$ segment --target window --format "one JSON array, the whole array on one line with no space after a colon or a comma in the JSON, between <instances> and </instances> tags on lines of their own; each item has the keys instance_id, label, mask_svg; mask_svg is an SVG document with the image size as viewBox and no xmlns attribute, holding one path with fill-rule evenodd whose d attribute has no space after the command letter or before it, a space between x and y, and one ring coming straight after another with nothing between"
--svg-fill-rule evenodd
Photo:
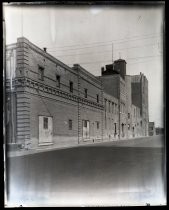
<instances>
[{"instance_id":1,"label":"window","mask_svg":"<svg viewBox=\"0 0 169 210\"><path fill-rule=\"evenodd\" d=\"M59 87L60 89L60 76L58 75L56 75L56 87Z\"/></svg>"},{"instance_id":2,"label":"window","mask_svg":"<svg viewBox=\"0 0 169 210\"><path fill-rule=\"evenodd\" d=\"M128 113L128 119L130 119L130 113Z\"/></svg>"},{"instance_id":3,"label":"window","mask_svg":"<svg viewBox=\"0 0 169 210\"><path fill-rule=\"evenodd\" d=\"M114 123L114 132L116 135L117 132L116 123Z\"/></svg>"},{"instance_id":4,"label":"window","mask_svg":"<svg viewBox=\"0 0 169 210\"><path fill-rule=\"evenodd\" d=\"M128 124L128 130L130 130L130 124Z\"/></svg>"},{"instance_id":5,"label":"window","mask_svg":"<svg viewBox=\"0 0 169 210\"><path fill-rule=\"evenodd\" d=\"M112 114L114 111L114 103L112 101Z\"/></svg>"},{"instance_id":6,"label":"window","mask_svg":"<svg viewBox=\"0 0 169 210\"><path fill-rule=\"evenodd\" d=\"M109 130L111 130L111 119L109 117Z\"/></svg>"},{"instance_id":7,"label":"window","mask_svg":"<svg viewBox=\"0 0 169 210\"><path fill-rule=\"evenodd\" d=\"M106 113L105 116L105 129L107 129L107 122Z\"/></svg>"},{"instance_id":8,"label":"window","mask_svg":"<svg viewBox=\"0 0 169 210\"><path fill-rule=\"evenodd\" d=\"M87 128L87 120L84 120L84 127Z\"/></svg>"},{"instance_id":9,"label":"window","mask_svg":"<svg viewBox=\"0 0 169 210\"><path fill-rule=\"evenodd\" d=\"M142 121L140 121L140 124L142 128Z\"/></svg>"},{"instance_id":10,"label":"window","mask_svg":"<svg viewBox=\"0 0 169 210\"><path fill-rule=\"evenodd\" d=\"M69 120L69 130L72 130L72 120Z\"/></svg>"},{"instance_id":11,"label":"window","mask_svg":"<svg viewBox=\"0 0 169 210\"><path fill-rule=\"evenodd\" d=\"M110 100L109 102L109 113L110 111Z\"/></svg>"},{"instance_id":12,"label":"window","mask_svg":"<svg viewBox=\"0 0 169 210\"><path fill-rule=\"evenodd\" d=\"M44 79L44 68L40 66L39 65L38 74L38 78L43 81Z\"/></svg>"},{"instance_id":13,"label":"window","mask_svg":"<svg viewBox=\"0 0 169 210\"><path fill-rule=\"evenodd\" d=\"M85 90L85 98L87 98L87 94L88 90L86 88Z\"/></svg>"},{"instance_id":14,"label":"window","mask_svg":"<svg viewBox=\"0 0 169 210\"><path fill-rule=\"evenodd\" d=\"M105 102L105 112L106 110L106 98L104 102Z\"/></svg>"},{"instance_id":15,"label":"window","mask_svg":"<svg viewBox=\"0 0 169 210\"><path fill-rule=\"evenodd\" d=\"M70 92L74 93L73 92L73 82L71 80L69 84L70 86Z\"/></svg>"},{"instance_id":16,"label":"window","mask_svg":"<svg viewBox=\"0 0 169 210\"><path fill-rule=\"evenodd\" d=\"M99 122L96 122L97 128L98 130L99 128Z\"/></svg>"},{"instance_id":17,"label":"window","mask_svg":"<svg viewBox=\"0 0 169 210\"><path fill-rule=\"evenodd\" d=\"M49 118L45 117L43 119L43 125L44 129L48 129L48 119Z\"/></svg>"},{"instance_id":18,"label":"window","mask_svg":"<svg viewBox=\"0 0 169 210\"><path fill-rule=\"evenodd\" d=\"M99 95L97 93L97 103L99 103Z\"/></svg>"}]
</instances>

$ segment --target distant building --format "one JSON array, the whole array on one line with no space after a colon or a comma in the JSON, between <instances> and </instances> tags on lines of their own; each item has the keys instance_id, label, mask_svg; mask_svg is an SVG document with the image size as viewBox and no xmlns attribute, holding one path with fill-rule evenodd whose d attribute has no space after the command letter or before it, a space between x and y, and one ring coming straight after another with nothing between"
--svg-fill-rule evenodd
<instances>
[{"instance_id":1,"label":"distant building","mask_svg":"<svg viewBox=\"0 0 169 210\"><path fill-rule=\"evenodd\" d=\"M46 48L43 50L38 47L25 38L17 38L17 43L7 46L6 64L7 72L6 76L7 110L7 114L8 143L20 144L25 148L36 148L46 145L77 145L82 143L113 140L143 136L148 136L148 82L146 78L143 74L131 76L126 74L126 61L121 59L117 60L112 64L106 65L105 70L102 67L102 74L98 77L94 76L78 64L74 64L72 68L68 66L49 54Z\"/></svg>"},{"instance_id":2,"label":"distant building","mask_svg":"<svg viewBox=\"0 0 169 210\"><path fill-rule=\"evenodd\" d=\"M149 122L149 136L154 136L156 133L155 127L155 123L153 122Z\"/></svg>"},{"instance_id":3,"label":"distant building","mask_svg":"<svg viewBox=\"0 0 169 210\"><path fill-rule=\"evenodd\" d=\"M118 104L119 116L118 120L119 138L127 138L143 136L148 136L148 125L149 121L148 104L148 82L146 78L143 74L131 76L132 75L126 75L126 60L118 59L112 64L106 65L106 69L102 68L102 76L98 78L100 78L102 82L103 86L103 91L114 97L118 99Z\"/></svg>"},{"instance_id":4,"label":"distant building","mask_svg":"<svg viewBox=\"0 0 169 210\"><path fill-rule=\"evenodd\" d=\"M155 128L156 134L157 135L163 135L164 133L164 128L158 127Z\"/></svg>"}]
</instances>

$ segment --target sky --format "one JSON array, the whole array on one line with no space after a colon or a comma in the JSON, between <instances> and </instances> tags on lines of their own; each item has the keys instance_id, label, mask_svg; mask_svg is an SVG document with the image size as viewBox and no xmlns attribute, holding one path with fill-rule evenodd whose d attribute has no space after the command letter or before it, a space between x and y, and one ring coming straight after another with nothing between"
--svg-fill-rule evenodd
<instances>
[{"instance_id":1,"label":"sky","mask_svg":"<svg viewBox=\"0 0 169 210\"><path fill-rule=\"evenodd\" d=\"M47 52L66 64L71 67L77 62L88 71L96 76L101 76L101 67L111 63L118 58L125 59L127 63L126 70L128 75L136 75L142 73L148 78L149 98L149 121L154 121L156 127L163 127L163 113L164 109L163 94L163 30L164 26L163 7L149 7L123 6L45 6L27 6L25 7L4 5L4 13L6 24L6 44L16 43L18 37L23 36L40 48L47 47Z\"/></svg>"}]
</instances>

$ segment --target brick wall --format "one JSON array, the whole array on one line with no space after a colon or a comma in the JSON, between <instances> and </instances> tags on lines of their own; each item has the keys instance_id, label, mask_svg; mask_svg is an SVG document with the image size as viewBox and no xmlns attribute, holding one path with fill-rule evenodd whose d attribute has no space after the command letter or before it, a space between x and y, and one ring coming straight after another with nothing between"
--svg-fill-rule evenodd
<instances>
[{"instance_id":1,"label":"brick wall","mask_svg":"<svg viewBox=\"0 0 169 210\"><path fill-rule=\"evenodd\" d=\"M103 123L104 127L103 132L103 138L106 140L110 140L117 139L118 137L119 130L118 128L119 116L118 103L118 99L104 92L103 94L104 100L104 112ZM116 129L115 128L116 125ZM116 130L116 132L114 131Z\"/></svg>"},{"instance_id":2,"label":"brick wall","mask_svg":"<svg viewBox=\"0 0 169 210\"><path fill-rule=\"evenodd\" d=\"M30 122L31 134L32 144L34 147L38 145L39 131L38 124L39 126L39 116L49 116L53 118L53 142L56 144L60 144L64 143L66 145L70 143L74 144L78 143L78 118L77 113L78 109L77 102L74 102L67 99L50 94L39 91L38 92L33 89L28 93L28 94L30 98ZM72 130L69 130L69 120L72 120Z\"/></svg>"},{"instance_id":3,"label":"brick wall","mask_svg":"<svg viewBox=\"0 0 169 210\"><path fill-rule=\"evenodd\" d=\"M36 46L24 38L18 38L17 44L13 45L15 52L12 58L8 64L8 72L12 71L15 78L14 84L16 95L16 135L17 141L28 147L37 147L39 140L39 116L53 117L53 144L69 145L81 143L89 141L111 140L124 137L125 138L133 136L132 128L134 125L134 136L145 135L148 130L148 82L145 77L139 75L128 77L126 76L124 81L118 74L108 75L104 75L100 77L96 77L79 65L76 64L71 68ZM84 139L82 135L83 131L82 120L88 120L90 125L89 134L89 139ZM39 79L39 67L44 69L44 75L43 79ZM138 114L143 110L143 117L133 114L134 108ZM72 119L72 130L69 129L68 121ZM58 88L56 76L60 76L60 85ZM73 92L70 91L70 81L73 82ZM87 97L85 97L85 89L87 89ZM113 109L114 104L116 104L116 109ZM139 125L142 120L142 127ZM115 126L117 134L115 136ZM11 63L14 68L11 69ZM127 117L129 112L130 118ZM10 80L8 84L10 88ZM131 127L128 129L128 124ZM10 79L10 72L8 74ZM140 84L140 78L142 79Z\"/></svg>"},{"instance_id":4,"label":"brick wall","mask_svg":"<svg viewBox=\"0 0 169 210\"><path fill-rule=\"evenodd\" d=\"M18 97L21 96L21 101L17 100L22 108L22 114L26 116L24 119L22 115L22 123L25 128L18 123L19 127L17 131L21 135L21 139L18 135L17 139L22 141L30 147L38 147L39 131L39 116L44 116L48 117L51 116L53 120L53 144L62 144L66 145L73 144L77 144L81 141L83 141L82 136L82 120L86 119L90 121L90 140L94 141L102 139L102 90L101 81L93 76L80 66L72 69L51 56L28 41L27 39L19 38L17 45L17 76L15 77L22 81L18 83L17 90L21 89L21 95L18 91ZM40 80L38 74L39 66L44 68L44 80ZM60 75L60 87L56 87L56 75ZM70 92L69 81L73 82L73 92ZM88 88L88 94L87 98L84 97L84 88ZM68 120L72 120L72 130L69 130ZM99 123L99 128L97 128L97 123ZM97 102L97 94L99 98ZM25 130L26 126L28 130Z\"/></svg>"},{"instance_id":5,"label":"brick wall","mask_svg":"<svg viewBox=\"0 0 169 210\"><path fill-rule=\"evenodd\" d=\"M106 76L101 76L100 79L102 80L103 86L103 91L109 94L110 95L114 96L115 98L119 98L119 88L120 82L119 84L120 76L118 75L104 75Z\"/></svg>"}]
</instances>

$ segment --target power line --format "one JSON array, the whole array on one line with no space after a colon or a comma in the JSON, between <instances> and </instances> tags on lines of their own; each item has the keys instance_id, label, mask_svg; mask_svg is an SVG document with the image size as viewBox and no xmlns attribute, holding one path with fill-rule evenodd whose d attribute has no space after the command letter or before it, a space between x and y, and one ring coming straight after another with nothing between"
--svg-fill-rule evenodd
<instances>
[{"instance_id":1,"label":"power line","mask_svg":"<svg viewBox=\"0 0 169 210\"><path fill-rule=\"evenodd\" d=\"M96 42L81 44L67 45L63 46L49 47L48 48L48 49L57 48L64 48L77 46L90 45L101 43L105 43L110 42L121 40L129 40L133 38L151 36L159 36L163 34L161 33L154 33L150 34L147 34L137 35L129 37L118 39L120 38L109 41L100 42ZM38 43L42 45L45 45L46 43L45 41L41 41L39 42L39 41L35 43Z\"/></svg>"},{"instance_id":2,"label":"power line","mask_svg":"<svg viewBox=\"0 0 169 210\"><path fill-rule=\"evenodd\" d=\"M78 48L66 49L59 49L55 51L65 51L79 49L89 48L94 47L101 46L105 46L110 45L108 44L113 42L118 43L122 43L132 41L136 41L140 40L149 39L151 38L160 36L162 34L157 34L159 35L153 35L149 37L146 37L138 39L133 39L127 38L129 39L125 38L127 39L121 39L122 40L127 40L125 41L119 41L120 39L118 39L105 42L96 42L99 43L108 43L106 44L101 44L93 46L87 46L85 45L93 45L92 43L90 44L76 45L71 45L74 46L82 46L84 45L87 47ZM47 48L51 51L53 51L49 49L61 48L65 48L67 46L62 46L64 47L49 47Z\"/></svg>"},{"instance_id":3,"label":"power line","mask_svg":"<svg viewBox=\"0 0 169 210\"><path fill-rule=\"evenodd\" d=\"M97 63L95 64L99 63L110 62L113 60L109 59L111 60L96 61L92 62L83 62L85 63L77 62L80 64L92 64ZM154 55L156 56L151 56L137 57L129 58L125 60L132 59L143 59L155 57L159 57L162 55ZM142 63L147 61L138 61L140 62L133 62L135 63ZM37 65L29 65L29 67L37 67ZM68 63L70 64L65 64L67 65L71 65L75 63ZM43 67L50 67L52 66L46 65ZM129 64L134 63L132 62L127 62L127 64ZM151 60L155 60L153 59L148 59L148 61Z\"/></svg>"},{"instance_id":4,"label":"power line","mask_svg":"<svg viewBox=\"0 0 169 210\"><path fill-rule=\"evenodd\" d=\"M77 62L80 64L87 64L98 63L111 62L113 61L111 60L104 60L102 61L87 62L83 62L85 63ZM162 55L156 55L154 56L146 56L138 57L128 58L125 60L129 60L132 59L130 60L135 59L142 59L152 57L158 57ZM70 63L67 65L71 65L75 63Z\"/></svg>"},{"instance_id":5,"label":"power line","mask_svg":"<svg viewBox=\"0 0 169 210\"><path fill-rule=\"evenodd\" d=\"M70 47L76 46L91 45L101 43L106 43L115 41L124 40L128 40L133 38L134 37L141 37L148 36L146 37L151 36L156 36L163 35L161 33L159 34L160 33L156 34L152 33L154 34L144 35L138 36L134 36L126 38L118 39L120 38L109 41L101 42L96 42L88 43L81 45L83 44L74 45L60 46L61 47L57 46L57 48L61 48ZM49 48L50 50L50 47Z\"/></svg>"},{"instance_id":6,"label":"power line","mask_svg":"<svg viewBox=\"0 0 169 210\"><path fill-rule=\"evenodd\" d=\"M149 59L145 61L135 62L127 62L128 65L133 65L141 63L153 62L152 61L154 62L154 59ZM95 63L83 63L83 65L97 65L99 62ZM72 64L68 64L66 65L70 65ZM103 63L105 62L100 62ZM110 61L110 60L109 59L109 61Z\"/></svg>"},{"instance_id":7,"label":"power line","mask_svg":"<svg viewBox=\"0 0 169 210\"><path fill-rule=\"evenodd\" d=\"M112 50L103 50L105 51L95 52L81 53L75 54L77 53L71 54L67 54L63 55L65 54L61 55L55 55L58 57L73 56L81 55L96 54L101 54L99 53L103 54L102 53L104 54L106 52L107 53L108 52L112 52ZM125 48L114 49L116 50L113 49L113 51L122 50L129 50L130 49L143 47L150 46L154 46L158 44L156 43L157 44L154 43L152 44L142 45ZM53 50L52 52L54 52Z\"/></svg>"},{"instance_id":8,"label":"power line","mask_svg":"<svg viewBox=\"0 0 169 210\"><path fill-rule=\"evenodd\" d=\"M65 49L63 50L48 50L51 52L66 51L71 51L74 50L72 51L76 50L80 50L89 48L98 47L111 46L110 44L104 44L102 45L88 46L80 48ZM123 43L131 41L138 41L143 39L137 39L138 40L130 40L121 42L113 43L116 44ZM144 39L148 39L149 38L144 38ZM152 38L151 36L150 38Z\"/></svg>"},{"instance_id":9,"label":"power line","mask_svg":"<svg viewBox=\"0 0 169 210\"><path fill-rule=\"evenodd\" d=\"M134 65L139 63L143 63L152 62L153 61L154 63L154 59L149 59L149 60L138 62L128 62L128 65Z\"/></svg>"},{"instance_id":10,"label":"power line","mask_svg":"<svg viewBox=\"0 0 169 210\"><path fill-rule=\"evenodd\" d=\"M21 6L21 35L23 38L23 10Z\"/></svg>"}]
</instances>

